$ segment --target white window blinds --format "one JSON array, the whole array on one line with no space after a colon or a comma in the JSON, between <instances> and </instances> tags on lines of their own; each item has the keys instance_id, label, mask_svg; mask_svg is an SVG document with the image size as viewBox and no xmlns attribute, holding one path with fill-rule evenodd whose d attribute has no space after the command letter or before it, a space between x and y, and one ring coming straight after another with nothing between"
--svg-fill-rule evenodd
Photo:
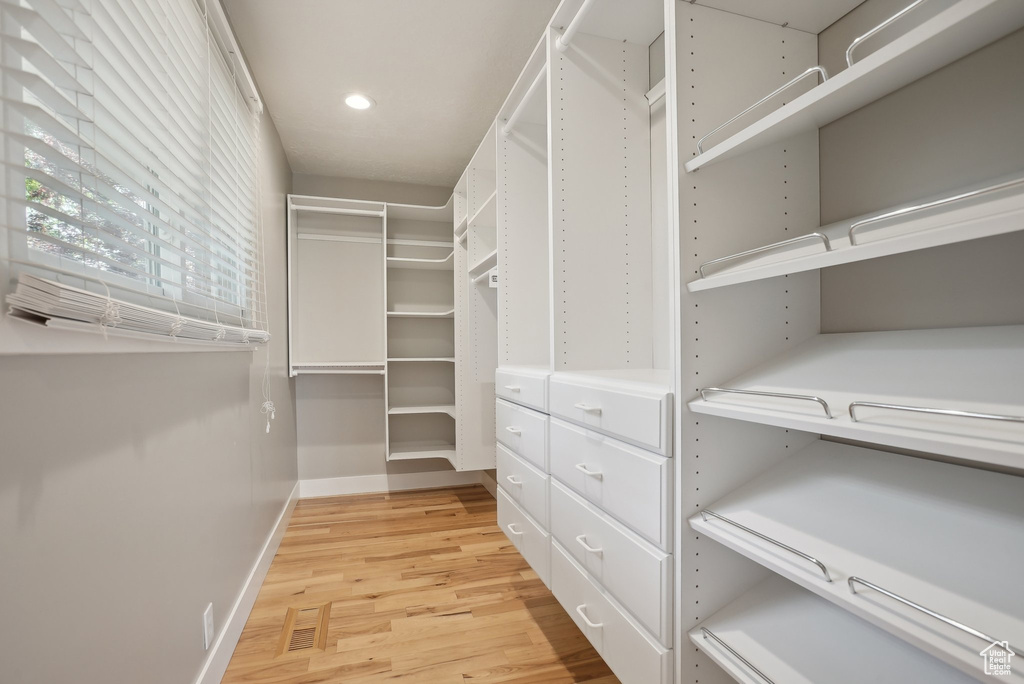
<instances>
[{"instance_id":1,"label":"white window blinds","mask_svg":"<svg viewBox=\"0 0 1024 684\"><path fill-rule=\"evenodd\" d=\"M234 44L219 26L222 11L215 0L0 0L0 47L2 51L3 225L6 229L6 259L19 283L8 301L15 315L77 321L158 334L226 342L256 342L268 339L261 282L258 201L259 101L240 90L243 77L225 46Z\"/></svg>"}]
</instances>

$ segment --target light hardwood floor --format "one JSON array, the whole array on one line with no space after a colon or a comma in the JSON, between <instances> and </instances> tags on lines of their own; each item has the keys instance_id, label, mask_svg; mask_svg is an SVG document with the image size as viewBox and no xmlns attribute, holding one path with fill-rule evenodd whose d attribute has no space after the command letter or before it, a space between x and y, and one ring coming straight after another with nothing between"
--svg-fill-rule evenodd
<instances>
[{"instance_id":1,"label":"light hardwood floor","mask_svg":"<svg viewBox=\"0 0 1024 684\"><path fill-rule=\"evenodd\" d=\"M317 683L374 684L382 682L437 684L491 683L556 684L575 682L610 684L618 682L566 613L496 525L496 503L482 486L300 500L224 677L223 684L312 684ZM324 649L287 652L288 640L281 637L291 607L290 625L301 620L306 608L310 626L317 623L315 608L331 602L325 642L310 629L306 639L296 639L296 645L325 643Z\"/></svg>"}]
</instances>

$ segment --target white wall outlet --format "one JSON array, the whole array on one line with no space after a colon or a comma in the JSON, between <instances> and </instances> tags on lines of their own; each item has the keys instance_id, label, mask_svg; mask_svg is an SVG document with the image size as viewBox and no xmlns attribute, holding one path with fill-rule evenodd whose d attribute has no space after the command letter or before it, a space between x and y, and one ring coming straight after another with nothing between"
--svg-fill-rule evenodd
<instances>
[{"instance_id":1,"label":"white wall outlet","mask_svg":"<svg viewBox=\"0 0 1024 684\"><path fill-rule=\"evenodd\" d=\"M213 641L215 632L214 628L213 605L211 602L206 608L203 614L203 622L204 648L208 650Z\"/></svg>"}]
</instances>

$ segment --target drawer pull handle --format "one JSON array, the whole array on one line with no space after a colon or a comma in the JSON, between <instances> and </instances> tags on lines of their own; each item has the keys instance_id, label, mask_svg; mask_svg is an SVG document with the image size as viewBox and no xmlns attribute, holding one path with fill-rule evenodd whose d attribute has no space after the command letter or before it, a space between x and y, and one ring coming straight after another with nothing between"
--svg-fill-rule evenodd
<instances>
[{"instance_id":1,"label":"drawer pull handle","mask_svg":"<svg viewBox=\"0 0 1024 684\"><path fill-rule=\"evenodd\" d=\"M517 436L521 436L522 432L520 428L512 426L506 426L505 429L510 433Z\"/></svg>"},{"instance_id":2,"label":"drawer pull handle","mask_svg":"<svg viewBox=\"0 0 1024 684\"><path fill-rule=\"evenodd\" d=\"M579 463L581 464L576 464L575 468L583 473L588 476L593 477L597 479L603 479L603 473L600 471L596 471L592 470L584 463Z\"/></svg>"},{"instance_id":3,"label":"drawer pull handle","mask_svg":"<svg viewBox=\"0 0 1024 684\"><path fill-rule=\"evenodd\" d=\"M598 555L603 555L603 549L599 547L591 547L586 541L586 534L582 534L576 537L577 542L588 552Z\"/></svg>"},{"instance_id":4,"label":"drawer pull handle","mask_svg":"<svg viewBox=\"0 0 1024 684\"><path fill-rule=\"evenodd\" d=\"M521 480L517 480L513 475L509 475L505 478L509 483L515 486L520 486L523 484Z\"/></svg>"},{"instance_id":5,"label":"drawer pull handle","mask_svg":"<svg viewBox=\"0 0 1024 684\"><path fill-rule=\"evenodd\" d=\"M520 536L524 533L522 531L518 531L515 528L516 523L511 523L507 525L508 531L512 534L516 536Z\"/></svg>"},{"instance_id":6,"label":"drawer pull handle","mask_svg":"<svg viewBox=\"0 0 1024 684\"><path fill-rule=\"evenodd\" d=\"M587 604L582 604L576 608L576 611L587 625L588 627L596 629L603 627L603 623L596 623L592 622L586 614L584 610Z\"/></svg>"},{"instance_id":7,"label":"drawer pull handle","mask_svg":"<svg viewBox=\"0 0 1024 684\"><path fill-rule=\"evenodd\" d=\"M574 404L574 407L583 411L587 413L591 413L597 415L601 415L602 411L601 407L596 406L592 406L585 403L582 402Z\"/></svg>"},{"instance_id":8,"label":"drawer pull handle","mask_svg":"<svg viewBox=\"0 0 1024 684\"><path fill-rule=\"evenodd\" d=\"M505 389L512 392L517 392L521 391L521 387L517 385L505 385L504 388Z\"/></svg>"}]
</instances>

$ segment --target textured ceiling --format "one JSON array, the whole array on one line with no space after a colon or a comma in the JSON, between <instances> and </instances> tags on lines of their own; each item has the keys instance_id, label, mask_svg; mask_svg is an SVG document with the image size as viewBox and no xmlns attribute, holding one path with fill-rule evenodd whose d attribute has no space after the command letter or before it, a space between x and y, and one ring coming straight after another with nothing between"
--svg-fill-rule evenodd
<instances>
[{"instance_id":1,"label":"textured ceiling","mask_svg":"<svg viewBox=\"0 0 1024 684\"><path fill-rule=\"evenodd\" d=\"M229 16L283 142L293 172L453 187L540 37L557 4L557 0L223 0ZM343 104L345 93L361 92L375 99L378 106L366 111L351 110Z\"/></svg>"}]
</instances>

